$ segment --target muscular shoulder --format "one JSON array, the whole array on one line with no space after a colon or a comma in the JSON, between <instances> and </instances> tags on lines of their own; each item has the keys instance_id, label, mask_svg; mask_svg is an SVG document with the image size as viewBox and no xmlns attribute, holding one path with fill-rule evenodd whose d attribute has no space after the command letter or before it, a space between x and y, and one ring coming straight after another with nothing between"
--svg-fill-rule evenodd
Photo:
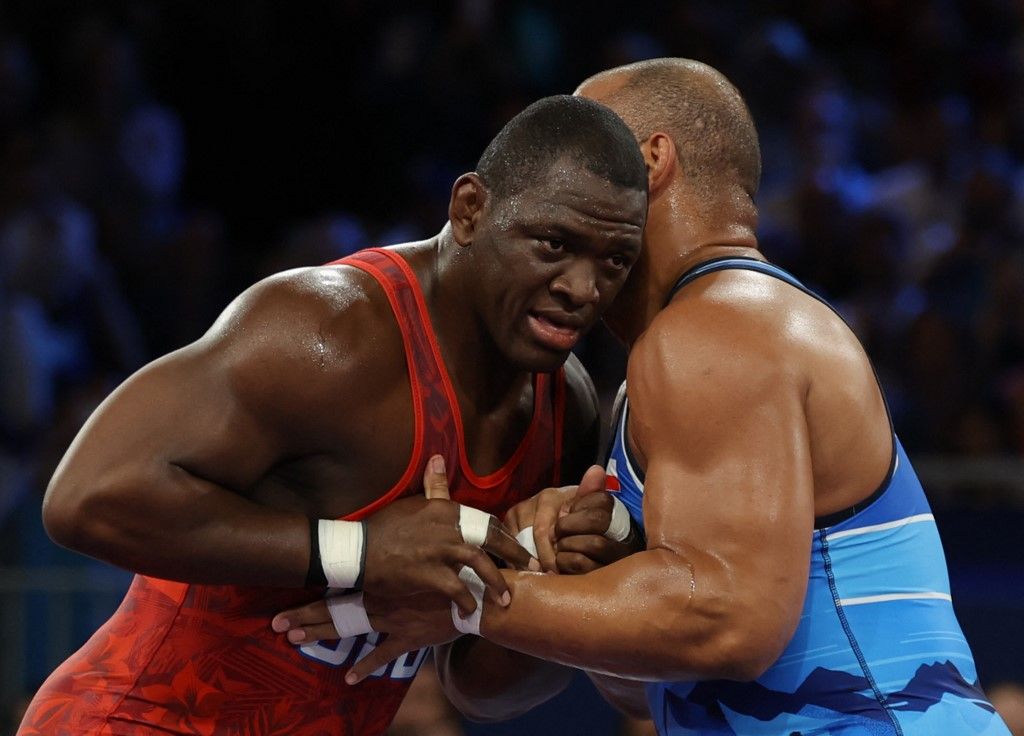
<instances>
[{"instance_id":1,"label":"muscular shoulder","mask_svg":"<svg viewBox=\"0 0 1024 736\"><path fill-rule=\"evenodd\" d=\"M839 349L847 349L857 341L843 320L820 300L781 280L761 273L745 270L726 270L702 278L684 290L656 320L663 322L678 321L686 325L672 324L671 329L676 330L687 327L708 342L713 339L732 344L743 343L745 354L771 360L775 364L797 369L810 358Z\"/></svg>"},{"instance_id":2,"label":"muscular shoulder","mask_svg":"<svg viewBox=\"0 0 1024 736\"><path fill-rule=\"evenodd\" d=\"M252 285L231 303L211 328L211 333L219 337L239 329L294 327L304 332L307 326L328 324L339 317L358 316L358 311L376 307L378 302L384 302L375 281L365 273L355 268L342 266L322 266L294 269L274 274Z\"/></svg>"},{"instance_id":3,"label":"muscular shoulder","mask_svg":"<svg viewBox=\"0 0 1024 736\"><path fill-rule=\"evenodd\" d=\"M261 280L235 299L196 346L214 355L242 396L287 398L287 406L303 407L330 401L333 396L352 395L348 388L368 381L370 386L404 374L404 360L394 358L402 355L401 336L383 292L371 277L352 267L326 266L286 271Z\"/></svg>"},{"instance_id":4,"label":"muscular shoulder","mask_svg":"<svg viewBox=\"0 0 1024 736\"><path fill-rule=\"evenodd\" d=\"M769 392L791 391L798 394L806 385L806 370L793 332L792 313L762 292L765 284L759 283L762 293L751 296L751 284L702 284L698 282L690 293L683 293L658 314L650 326L634 345L629 358L628 380L631 403L662 404L668 409L673 404L695 404L722 407L734 402L745 402ZM705 277L709 282L720 275Z\"/></svg>"}]
</instances>

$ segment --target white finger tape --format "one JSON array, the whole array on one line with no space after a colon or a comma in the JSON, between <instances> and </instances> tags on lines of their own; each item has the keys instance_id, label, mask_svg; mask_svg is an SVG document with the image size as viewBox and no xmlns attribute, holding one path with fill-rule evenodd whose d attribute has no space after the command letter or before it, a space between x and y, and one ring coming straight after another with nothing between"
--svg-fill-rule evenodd
<instances>
[{"instance_id":1,"label":"white finger tape","mask_svg":"<svg viewBox=\"0 0 1024 736\"><path fill-rule=\"evenodd\" d=\"M485 586L483 581L472 568L464 566L460 569L459 577L468 587L476 601L477 605L475 611L466 618L462 618L458 606L453 601L451 605L452 618L455 629L464 634L480 635L480 626L484 602L483 598Z\"/></svg>"},{"instance_id":2,"label":"white finger tape","mask_svg":"<svg viewBox=\"0 0 1024 736\"><path fill-rule=\"evenodd\" d=\"M318 527L321 562L328 585L335 588L353 588L362 571L364 548L364 535L363 524L358 522L320 519Z\"/></svg>"},{"instance_id":3,"label":"white finger tape","mask_svg":"<svg viewBox=\"0 0 1024 736\"><path fill-rule=\"evenodd\" d=\"M521 546L529 552L532 557L537 558L538 554L533 532L533 526L531 525L519 531L516 535L515 539Z\"/></svg>"},{"instance_id":4,"label":"white finger tape","mask_svg":"<svg viewBox=\"0 0 1024 736\"><path fill-rule=\"evenodd\" d=\"M327 607L340 639L346 639L373 632L373 628L368 618L363 601L363 592L330 597L326 599Z\"/></svg>"},{"instance_id":5,"label":"white finger tape","mask_svg":"<svg viewBox=\"0 0 1024 736\"><path fill-rule=\"evenodd\" d=\"M465 543L479 547L483 545L487 538L491 515L480 510L460 504L459 527Z\"/></svg>"},{"instance_id":6,"label":"white finger tape","mask_svg":"<svg viewBox=\"0 0 1024 736\"><path fill-rule=\"evenodd\" d=\"M605 532L604 536L615 541L622 542L629 536L631 529L630 515L624 503L612 494L613 502L613 508L611 517L608 528Z\"/></svg>"}]
</instances>

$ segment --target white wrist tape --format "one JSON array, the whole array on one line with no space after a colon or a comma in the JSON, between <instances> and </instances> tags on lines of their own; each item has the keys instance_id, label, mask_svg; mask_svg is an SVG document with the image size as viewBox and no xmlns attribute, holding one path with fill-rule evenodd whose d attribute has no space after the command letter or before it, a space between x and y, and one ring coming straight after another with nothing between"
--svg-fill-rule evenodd
<instances>
[{"instance_id":1,"label":"white wrist tape","mask_svg":"<svg viewBox=\"0 0 1024 736\"><path fill-rule=\"evenodd\" d=\"M365 545L364 526L361 522L341 521L320 519L318 524L320 559L327 582L330 587L346 589L354 587L361 576L365 554Z\"/></svg>"},{"instance_id":2,"label":"white wrist tape","mask_svg":"<svg viewBox=\"0 0 1024 736\"><path fill-rule=\"evenodd\" d=\"M483 511L464 505L460 505L459 526L463 538L466 543L479 547L485 543L488 533L491 515Z\"/></svg>"},{"instance_id":3,"label":"white wrist tape","mask_svg":"<svg viewBox=\"0 0 1024 736\"><path fill-rule=\"evenodd\" d=\"M477 606L474 612L467 618L462 618L457 604L452 601L451 606L452 618L455 629L464 634L480 635L480 626L484 602L483 598L485 586L482 580L472 568L463 565L459 573L459 577L468 587L476 601Z\"/></svg>"},{"instance_id":4,"label":"white wrist tape","mask_svg":"<svg viewBox=\"0 0 1024 736\"><path fill-rule=\"evenodd\" d=\"M364 607L363 594L360 592L346 595L331 596L326 599L327 607L340 639L345 639L374 632Z\"/></svg>"},{"instance_id":5,"label":"white wrist tape","mask_svg":"<svg viewBox=\"0 0 1024 736\"><path fill-rule=\"evenodd\" d=\"M525 549L529 552L532 557L537 558L538 554L533 532L533 526L531 525L519 531L515 537L516 541Z\"/></svg>"},{"instance_id":6,"label":"white wrist tape","mask_svg":"<svg viewBox=\"0 0 1024 736\"><path fill-rule=\"evenodd\" d=\"M627 508L621 500L613 494L613 508L611 517L608 528L605 532L604 536L614 541L622 542L629 536L631 529L631 522L630 515Z\"/></svg>"}]
</instances>

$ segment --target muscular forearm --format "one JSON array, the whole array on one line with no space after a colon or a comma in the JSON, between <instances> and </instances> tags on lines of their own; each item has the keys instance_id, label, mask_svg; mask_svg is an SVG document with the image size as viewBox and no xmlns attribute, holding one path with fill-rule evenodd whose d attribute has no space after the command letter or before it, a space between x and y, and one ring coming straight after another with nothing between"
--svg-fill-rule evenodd
<instances>
[{"instance_id":1,"label":"muscular forearm","mask_svg":"<svg viewBox=\"0 0 1024 736\"><path fill-rule=\"evenodd\" d=\"M84 477L66 468L53 478L44 503L44 521L52 538L64 546L133 571L161 578L198 583L298 587L304 584L309 560L309 526L303 514L265 508L172 464L153 464L147 467L124 466L117 471Z\"/></svg>"},{"instance_id":2,"label":"muscular forearm","mask_svg":"<svg viewBox=\"0 0 1024 736\"><path fill-rule=\"evenodd\" d=\"M572 676L572 669L504 648L478 637L464 636L451 643L435 648L435 659L440 680L449 699L466 717L478 721L506 720L522 714L553 697L567 686Z\"/></svg>"},{"instance_id":3,"label":"muscular forearm","mask_svg":"<svg viewBox=\"0 0 1024 736\"><path fill-rule=\"evenodd\" d=\"M510 607L485 606L481 631L487 639L522 652L572 666L637 680L754 679L777 655L772 646L751 652L745 650L761 623L752 602L732 593L736 583L709 558L694 556L689 561L668 550L658 549L639 553L582 576L559 576L505 572L513 594Z\"/></svg>"}]
</instances>

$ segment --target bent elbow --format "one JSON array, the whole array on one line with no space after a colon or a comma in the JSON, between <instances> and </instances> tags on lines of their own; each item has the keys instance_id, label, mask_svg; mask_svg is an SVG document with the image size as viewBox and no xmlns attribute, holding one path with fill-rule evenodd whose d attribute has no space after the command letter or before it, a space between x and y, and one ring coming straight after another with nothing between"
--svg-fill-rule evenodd
<instances>
[{"instance_id":1,"label":"bent elbow","mask_svg":"<svg viewBox=\"0 0 1024 736\"><path fill-rule=\"evenodd\" d=\"M53 542L66 548L76 550L81 543L82 531L80 521L83 517L81 510L81 495L51 480L43 500L42 509L42 520L45 531Z\"/></svg>"},{"instance_id":2,"label":"bent elbow","mask_svg":"<svg viewBox=\"0 0 1024 736\"><path fill-rule=\"evenodd\" d=\"M723 679L745 682L757 680L779 659L785 647L785 642L780 646L773 635L765 635L763 631L737 631L727 637L727 642L723 643L720 667L721 672L719 676Z\"/></svg>"},{"instance_id":3,"label":"bent elbow","mask_svg":"<svg viewBox=\"0 0 1024 736\"><path fill-rule=\"evenodd\" d=\"M42 506L42 519L44 528L48 535L56 544L80 553L96 557L100 556L99 551L109 546L112 538L116 536L115 525L109 512L113 493L97 487L87 488L55 478L51 482L45 494Z\"/></svg>"},{"instance_id":4,"label":"bent elbow","mask_svg":"<svg viewBox=\"0 0 1024 736\"><path fill-rule=\"evenodd\" d=\"M741 682L755 681L765 674L777 658L763 656L756 652L743 652L734 657L724 665L722 679L726 679Z\"/></svg>"}]
</instances>

